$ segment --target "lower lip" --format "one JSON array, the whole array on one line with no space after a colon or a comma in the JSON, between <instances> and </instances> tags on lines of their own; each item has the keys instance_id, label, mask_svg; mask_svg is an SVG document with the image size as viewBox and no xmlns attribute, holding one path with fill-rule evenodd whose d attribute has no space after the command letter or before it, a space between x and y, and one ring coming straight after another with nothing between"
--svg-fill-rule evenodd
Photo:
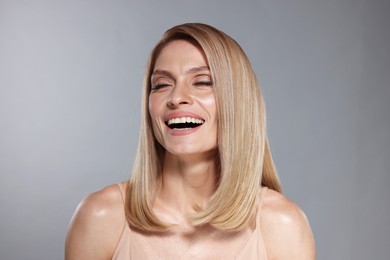
<instances>
[{"instance_id":1,"label":"lower lip","mask_svg":"<svg viewBox=\"0 0 390 260\"><path fill-rule=\"evenodd\" d=\"M196 127L187 129L172 129L167 126L168 130L168 132L170 135L177 136L181 136L190 134L198 130L201 126Z\"/></svg>"}]
</instances>

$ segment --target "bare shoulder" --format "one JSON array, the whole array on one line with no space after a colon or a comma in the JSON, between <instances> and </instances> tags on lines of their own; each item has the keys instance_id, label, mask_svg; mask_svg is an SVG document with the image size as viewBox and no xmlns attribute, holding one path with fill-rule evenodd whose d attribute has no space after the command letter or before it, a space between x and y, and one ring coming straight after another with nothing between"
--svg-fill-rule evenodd
<instances>
[{"instance_id":1,"label":"bare shoulder","mask_svg":"<svg viewBox=\"0 0 390 260\"><path fill-rule=\"evenodd\" d=\"M84 259L111 259L113 253L118 242L126 222L121 192L117 184L114 184L89 195L81 201L77 208L71 221L66 240L65 253L65 259L69 260ZM124 187L124 182L120 186Z\"/></svg>"},{"instance_id":2,"label":"bare shoulder","mask_svg":"<svg viewBox=\"0 0 390 260\"><path fill-rule=\"evenodd\" d=\"M313 235L308 221L302 210L294 203L278 192L268 189L263 202L261 217L261 228L267 250L267 253L270 259L291 259L310 260L315 259L315 245Z\"/></svg>"}]
</instances>

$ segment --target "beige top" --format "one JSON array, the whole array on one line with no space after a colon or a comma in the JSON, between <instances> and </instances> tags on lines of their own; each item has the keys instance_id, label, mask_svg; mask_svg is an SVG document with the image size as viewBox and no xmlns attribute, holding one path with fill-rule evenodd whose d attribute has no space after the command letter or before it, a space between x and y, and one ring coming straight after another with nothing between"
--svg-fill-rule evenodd
<instances>
[{"instance_id":1,"label":"beige top","mask_svg":"<svg viewBox=\"0 0 390 260\"><path fill-rule=\"evenodd\" d=\"M149 259L172 259L172 256L162 256L158 252L154 252L156 247L153 246L154 242L153 238L143 242L143 236L135 230L132 230L129 225L125 225L120 239L112 259L115 260L125 260L142 259L140 260ZM234 250L231 255L231 259L244 260L268 260L260 226L260 217L262 204L265 192L267 188L266 187L261 189L259 203L256 216L256 225L252 232L242 244L237 246L238 250ZM124 192L120 185L118 185L122 195L122 200ZM232 248L226 245L226 251ZM211 259L219 258L217 256Z\"/></svg>"}]
</instances>

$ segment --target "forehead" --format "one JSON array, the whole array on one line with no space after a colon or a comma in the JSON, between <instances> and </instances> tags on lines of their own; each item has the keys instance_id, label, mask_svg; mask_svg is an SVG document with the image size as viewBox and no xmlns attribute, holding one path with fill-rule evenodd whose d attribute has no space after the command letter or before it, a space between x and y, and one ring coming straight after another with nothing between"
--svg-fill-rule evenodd
<instances>
[{"instance_id":1,"label":"forehead","mask_svg":"<svg viewBox=\"0 0 390 260\"><path fill-rule=\"evenodd\" d=\"M202 49L187 41L183 40L174 40L163 47L159 54L157 56L154 67L154 70L159 69L169 69L169 67L182 66L186 67L195 66L207 66L208 64L207 60L204 53Z\"/></svg>"}]
</instances>

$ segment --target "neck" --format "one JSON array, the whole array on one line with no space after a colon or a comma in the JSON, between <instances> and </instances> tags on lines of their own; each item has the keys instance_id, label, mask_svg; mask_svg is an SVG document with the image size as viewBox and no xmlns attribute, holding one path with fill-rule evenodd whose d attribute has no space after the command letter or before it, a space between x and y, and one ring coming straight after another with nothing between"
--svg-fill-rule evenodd
<instances>
[{"instance_id":1,"label":"neck","mask_svg":"<svg viewBox=\"0 0 390 260\"><path fill-rule=\"evenodd\" d=\"M180 214L186 215L194 212L194 206L205 207L214 191L218 180L215 156L215 151L208 154L185 156L187 157L177 156L166 152L164 160L164 165L161 179L159 181L159 191L157 195L157 200L159 204L163 204Z\"/></svg>"}]
</instances>

